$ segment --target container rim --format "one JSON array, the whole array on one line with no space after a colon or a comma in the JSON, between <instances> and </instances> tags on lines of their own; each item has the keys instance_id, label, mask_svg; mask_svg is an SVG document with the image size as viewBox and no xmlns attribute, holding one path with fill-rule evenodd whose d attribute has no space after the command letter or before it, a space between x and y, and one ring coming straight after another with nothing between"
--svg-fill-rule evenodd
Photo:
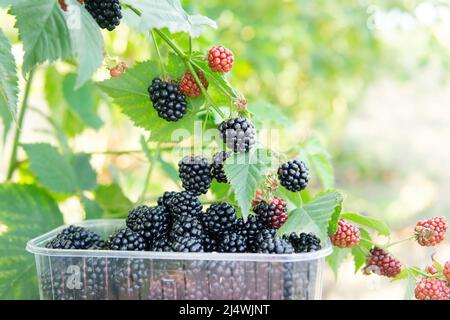
<instances>
[{"instance_id":1,"label":"container rim","mask_svg":"<svg viewBox=\"0 0 450 320\"><path fill-rule=\"evenodd\" d=\"M25 249L32 254L55 257L93 257L116 258L128 259L133 258L161 260L210 260L233 261L248 261L273 262L277 261L284 262L291 262L308 261L321 259L331 254L333 250L330 242L328 239L323 248L319 251L307 253L281 254L240 253L194 253L172 252L136 251L93 250L61 249L51 249L45 248L45 244L63 229L67 227L66 224L33 239L28 241ZM126 221L122 219L93 219L72 224L90 229L88 227L109 227L116 224L119 228Z\"/></svg>"}]
</instances>

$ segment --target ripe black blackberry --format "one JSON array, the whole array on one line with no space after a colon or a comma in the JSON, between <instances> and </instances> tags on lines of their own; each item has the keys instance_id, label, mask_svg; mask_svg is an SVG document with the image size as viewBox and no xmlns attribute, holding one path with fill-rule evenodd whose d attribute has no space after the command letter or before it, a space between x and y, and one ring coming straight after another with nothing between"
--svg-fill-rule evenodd
<instances>
[{"instance_id":1,"label":"ripe black blackberry","mask_svg":"<svg viewBox=\"0 0 450 320\"><path fill-rule=\"evenodd\" d=\"M202 241L202 240L198 238L184 237L177 237L172 244L172 247L173 251L178 252L204 252Z\"/></svg>"},{"instance_id":2,"label":"ripe black blackberry","mask_svg":"<svg viewBox=\"0 0 450 320\"><path fill-rule=\"evenodd\" d=\"M164 81L159 78L154 78L151 85L148 89L152 103L158 114L162 118L166 120L171 122L175 122L179 120L186 114L187 108L187 104L185 95L180 92L178 86L173 83Z\"/></svg>"},{"instance_id":3,"label":"ripe black blackberry","mask_svg":"<svg viewBox=\"0 0 450 320\"><path fill-rule=\"evenodd\" d=\"M84 259L82 266L84 277L85 277L84 282L83 299L96 300L105 299L107 291L108 279L107 269L108 265L106 258L94 257Z\"/></svg>"},{"instance_id":4,"label":"ripe black blackberry","mask_svg":"<svg viewBox=\"0 0 450 320\"><path fill-rule=\"evenodd\" d=\"M211 177L215 179L217 182L222 183L228 183L227 178L223 167L225 160L229 158L232 154L231 152L221 151L214 154L211 165L210 166L210 171Z\"/></svg>"},{"instance_id":5,"label":"ripe black blackberry","mask_svg":"<svg viewBox=\"0 0 450 320\"><path fill-rule=\"evenodd\" d=\"M154 242L152 247L151 249L152 251L163 252L171 252L172 250L172 244L169 237L165 236L158 239Z\"/></svg>"},{"instance_id":6,"label":"ripe black blackberry","mask_svg":"<svg viewBox=\"0 0 450 320\"><path fill-rule=\"evenodd\" d=\"M295 159L282 164L278 169L278 177L280 184L289 190L293 192L301 191L307 187L309 180L309 170L304 162Z\"/></svg>"},{"instance_id":7,"label":"ripe black blackberry","mask_svg":"<svg viewBox=\"0 0 450 320\"><path fill-rule=\"evenodd\" d=\"M165 209L169 209L169 202L172 198L177 192L171 191L166 191L162 196L158 198L157 202L159 206L163 206Z\"/></svg>"},{"instance_id":8,"label":"ripe black blackberry","mask_svg":"<svg viewBox=\"0 0 450 320\"><path fill-rule=\"evenodd\" d=\"M97 23L102 29L106 29L110 31L114 30L119 25L122 18L122 8L119 0L85 0L85 8L92 16Z\"/></svg>"},{"instance_id":9,"label":"ripe black blackberry","mask_svg":"<svg viewBox=\"0 0 450 320\"><path fill-rule=\"evenodd\" d=\"M311 233L308 234L304 233L299 234L294 232L290 234L282 236L284 239L290 242L294 249L296 253L312 252L317 251L321 249L321 241L318 237Z\"/></svg>"},{"instance_id":10,"label":"ripe black blackberry","mask_svg":"<svg viewBox=\"0 0 450 320\"><path fill-rule=\"evenodd\" d=\"M71 225L60 232L56 237L51 240L46 244L46 248L57 249L104 249L105 243L99 235L82 227Z\"/></svg>"},{"instance_id":11,"label":"ripe black blackberry","mask_svg":"<svg viewBox=\"0 0 450 320\"><path fill-rule=\"evenodd\" d=\"M150 207L143 205L131 210L128 216L127 222L127 226L132 230L142 235L147 242L147 243L151 248L151 243L168 232L169 226L168 220L168 215L166 211L163 206Z\"/></svg>"},{"instance_id":12,"label":"ripe black blackberry","mask_svg":"<svg viewBox=\"0 0 450 320\"><path fill-rule=\"evenodd\" d=\"M266 228L262 222L255 216L251 215L247 217L247 221L245 223L242 218L237 219L236 224L236 231L242 235L246 237L248 245L249 248L253 247L255 241L259 233Z\"/></svg>"},{"instance_id":13,"label":"ripe black blackberry","mask_svg":"<svg viewBox=\"0 0 450 320\"><path fill-rule=\"evenodd\" d=\"M243 235L237 232L233 232L231 233L227 233L222 236L220 240L218 248L220 252L231 253L242 253L247 252L248 249L247 244L247 238Z\"/></svg>"},{"instance_id":14,"label":"ripe black blackberry","mask_svg":"<svg viewBox=\"0 0 450 320\"><path fill-rule=\"evenodd\" d=\"M211 237L205 233L202 236L202 241L205 253L206 252L214 252L218 251L218 244L217 240L213 237Z\"/></svg>"},{"instance_id":15,"label":"ripe black blackberry","mask_svg":"<svg viewBox=\"0 0 450 320\"><path fill-rule=\"evenodd\" d=\"M255 145L256 141L256 131L254 125L247 118L243 117L238 117L238 118L227 120L229 121L224 121L219 125L218 129L225 144L231 149L235 152L244 153L242 152L247 152Z\"/></svg>"},{"instance_id":16,"label":"ripe black blackberry","mask_svg":"<svg viewBox=\"0 0 450 320\"><path fill-rule=\"evenodd\" d=\"M235 228L236 220L236 212L235 208L231 205L225 202L221 202L213 204L208 208L203 216L202 220L206 233L213 237L217 238L226 233L230 233Z\"/></svg>"},{"instance_id":17,"label":"ripe black blackberry","mask_svg":"<svg viewBox=\"0 0 450 320\"><path fill-rule=\"evenodd\" d=\"M199 217L202 215L202 210L203 206L196 196L190 192L186 191L177 193L173 196L169 202L169 210L173 221L177 220L184 216Z\"/></svg>"},{"instance_id":18,"label":"ripe black blackberry","mask_svg":"<svg viewBox=\"0 0 450 320\"><path fill-rule=\"evenodd\" d=\"M139 233L134 231L129 228L124 228L118 230L110 236L107 245L110 250L117 250L138 251L142 251L146 249L146 243L144 237Z\"/></svg>"},{"instance_id":19,"label":"ripe black blackberry","mask_svg":"<svg viewBox=\"0 0 450 320\"><path fill-rule=\"evenodd\" d=\"M185 216L178 219L173 223L170 235L174 238L177 237L181 237L185 238L186 237L201 238L203 234L203 227L201 221L196 217L189 216Z\"/></svg>"},{"instance_id":20,"label":"ripe black blackberry","mask_svg":"<svg viewBox=\"0 0 450 320\"><path fill-rule=\"evenodd\" d=\"M209 171L209 165L208 161L204 157L198 156L186 156L178 163L179 169L179 176L182 182L183 188L197 196L201 194L206 194L211 185L211 179Z\"/></svg>"},{"instance_id":21,"label":"ripe black blackberry","mask_svg":"<svg viewBox=\"0 0 450 320\"><path fill-rule=\"evenodd\" d=\"M256 253L268 253L273 254L271 253L282 254L289 254L294 253L294 249L290 243L284 239L276 236L275 230L265 230L259 234L255 242L254 249Z\"/></svg>"}]
</instances>

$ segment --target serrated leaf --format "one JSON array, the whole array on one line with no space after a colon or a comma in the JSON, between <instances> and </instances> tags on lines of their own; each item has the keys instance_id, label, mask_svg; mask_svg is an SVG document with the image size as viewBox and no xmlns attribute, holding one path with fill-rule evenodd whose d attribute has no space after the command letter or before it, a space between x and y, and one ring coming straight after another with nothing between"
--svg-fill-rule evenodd
<instances>
[{"instance_id":1,"label":"serrated leaf","mask_svg":"<svg viewBox=\"0 0 450 320\"><path fill-rule=\"evenodd\" d=\"M241 209L243 217L246 220L250 212L250 205L259 183L262 181L266 172L270 167L271 163L271 158L265 149L254 149L247 153L235 154L226 160L224 167L225 174L233 189L237 201Z\"/></svg>"},{"instance_id":2,"label":"serrated leaf","mask_svg":"<svg viewBox=\"0 0 450 320\"><path fill-rule=\"evenodd\" d=\"M82 204L85 211L85 219L97 219L102 218L104 213L103 210L98 203L82 195L80 199L81 203Z\"/></svg>"},{"instance_id":3,"label":"serrated leaf","mask_svg":"<svg viewBox=\"0 0 450 320\"><path fill-rule=\"evenodd\" d=\"M298 208L291 212L288 219L284 225L280 228L279 233L282 234L287 234L293 232L307 231L315 233L318 236L323 240L327 238L329 226L331 220L336 211L341 205L343 198L341 194L337 192L331 192L321 195L311 202L300 208Z\"/></svg>"},{"instance_id":4,"label":"serrated leaf","mask_svg":"<svg viewBox=\"0 0 450 320\"><path fill-rule=\"evenodd\" d=\"M29 0L18 3L14 3L9 12L16 17L16 26L19 31L19 37L23 42L25 54L23 64L23 74L27 74L34 66L43 63L47 61L51 62L70 57L72 53L69 31L67 27L65 19L57 1L53 0L43 0L37 1L33 0Z\"/></svg>"},{"instance_id":5,"label":"serrated leaf","mask_svg":"<svg viewBox=\"0 0 450 320\"><path fill-rule=\"evenodd\" d=\"M46 187L51 190L57 192L69 194L75 194L77 191L77 179L72 169L69 159L61 155L56 148L49 144L41 143L35 144L24 144L23 147L27 154L30 162L30 168L38 177L39 181Z\"/></svg>"},{"instance_id":6,"label":"serrated leaf","mask_svg":"<svg viewBox=\"0 0 450 320\"><path fill-rule=\"evenodd\" d=\"M286 202L288 211L292 211L299 207L303 206L303 202L302 197L300 192L292 192L281 186L276 190L276 195L279 196Z\"/></svg>"},{"instance_id":7,"label":"serrated leaf","mask_svg":"<svg viewBox=\"0 0 450 320\"><path fill-rule=\"evenodd\" d=\"M198 15L190 15L183 9L179 0L125 0L124 3L140 11L141 15L140 17L130 10L124 10L124 19L133 27L142 32L146 32L150 29L154 28L159 29L168 28L171 33L182 32L187 32L193 37L198 37L203 31L205 27L217 28L217 24L212 20L204 16Z\"/></svg>"},{"instance_id":8,"label":"serrated leaf","mask_svg":"<svg viewBox=\"0 0 450 320\"><path fill-rule=\"evenodd\" d=\"M170 52L168 56L168 61L166 69L167 73L169 74L171 78L177 81L179 81L183 76L187 69L187 68L186 64L182 58L175 54L171 52Z\"/></svg>"},{"instance_id":9,"label":"serrated leaf","mask_svg":"<svg viewBox=\"0 0 450 320\"><path fill-rule=\"evenodd\" d=\"M345 259L347 258L350 253L350 249L341 249L333 247L333 251L332 254L326 257L326 261L329 266L332 270L336 280L338 276L338 271L340 266Z\"/></svg>"},{"instance_id":10,"label":"serrated leaf","mask_svg":"<svg viewBox=\"0 0 450 320\"><path fill-rule=\"evenodd\" d=\"M180 120L176 122L169 122L159 117L150 100L148 92L148 88L154 78L160 75L158 65L151 61L138 63L135 67L129 69L126 73L118 78L104 81L98 84L101 89L113 99L114 103L120 106L121 110L134 122L136 126L149 130L151 133L150 139L153 141L166 142L175 142L186 139L193 133L193 122L198 118L191 109L188 109L188 113Z\"/></svg>"},{"instance_id":11,"label":"serrated leaf","mask_svg":"<svg viewBox=\"0 0 450 320\"><path fill-rule=\"evenodd\" d=\"M73 171L76 175L77 184L79 190L95 190L97 187L97 182L96 173L92 167L90 163L91 155L83 153L79 153L72 156L70 160L71 166Z\"/></svg>"},{"instance_id":12,"label":"serrated leaf","mask_svg":"<svg viewBox=\"0 0 450 320\"><path fill-rule=\"evenodd\" d=\"M291 120L282 112L280 108L266 101L259 100L253 103L249 103L248 110L253 114L252 121L254 122L258 122L262 124L272 124L277 125L283 127L288 127L292 125Z\"/></svg>"},{"instance_id":13,"label":"serrated leaf","mask_svg":"<svg viewBox=\"0 0 450 320\"><path fill-rule=\"evenodd\" d=\"M94 95L94 88L92 83L88 82L79 88L75 89L77 75L73 74L67 74L63 81L63 92L65 100L71 109L87 126L95 129L99 129L103 124L102 120L100 118L97 114L95 110L96 105Z\"/></svg>"},{"instance_id":14,"label":"serrated leaf","mask_svg":"<svg viewBox=\"0 0 450 320\"><path fill-rule=\"evenodd\" d=\"M0 299L39 299L38 287L36 277L36 270L35 261L33 255L25 251L27 241L48 231L64 223L63 222L62 215L55 201L50 197L46 191L33 185L26 185L13 184L9 185L0 185Z\"/></svg>"},{"instance_id":15,"label":"serrated leaf","mask_svg":"<svg viewBox=\"0 0 450 320\"><path fill-rule=\"evenodd\" d=\"M356 213L348 212L350 213L345 213L341 215L341 218L351 221L376 231L381 235L385 236L389 236L390 234L390 230L388 226L382 221L378 219L368 216L364 216Z\"/></svg>"},{"instance_id":16,"label":"serrated leaf","mask_svg":"<svg viewBox=\"0 0 450 320\"><path fill-rule=\"evenodd\" d=\"M95 193L95 199L98 204L104 211L104 215L107 217L121 218L126 217L129 210L133 208L133 203L125 196L121 188L117 183L115 183L108 185L100 185Z\"/></svg>"},{"instance_id":17,"label":"serrated leaf","mask_svg":"<svg viewBox=\"0 0 450 320\"><path fill-rule=\"evenodd\" d=\"M6 139L6 135L10 127L12 122L16 116L17 110L18 90L18 82L17 69L14 57L11 51L11 44L0 28L0 118L3 119L3 139Z\"/></svg>"},{"instance_id":18,"label":"serrated leaf","mask_svg":"<svg viewBox=\"0 0 450 320\"><path fill-rule=\"evenodd\" d=\"M68 7L67 13L65 14L73 50L78 62L78 70L76 82L76 88L79 88L90 79L94 72L102 65L103 59L103 39L98 25L89 12L75 0L66 0Z\"/></svg>"},{"instance_id":19,"label":"serrated leaf","mask_svg":"<svg viewBox=\"0 0 450 320\"><path fill-rule=\"evenodd\" d=\"M372 240L370 235L365 229L361 228L360 227L361 236L363 240L361 240L359 246L352 248L351 251L354 259L355 269L355 274L359 271L361 267L365 265L367 257L367 252L369 252L372 246L371 242L365 241L367 240L371 241ZM361 249L361 247L363 248L365 249Z\"/></svg>"}]
</instances>

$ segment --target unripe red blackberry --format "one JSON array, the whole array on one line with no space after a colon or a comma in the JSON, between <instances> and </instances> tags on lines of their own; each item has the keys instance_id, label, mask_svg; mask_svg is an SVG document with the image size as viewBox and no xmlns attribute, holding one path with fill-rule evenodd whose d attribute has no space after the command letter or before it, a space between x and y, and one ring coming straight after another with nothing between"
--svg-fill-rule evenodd
<instances>
[{"instance_id":1,"label":"unripe red blackberry","mask_svg":"<svg viewBox=\"0 0 450 320\"><path fill-rule=\"evenodd\" d=\"M122 16L122 8L120 4L119 0L85 0L85 6L86 10L90 13L99 26L103 29L106 29L110 31L114 30L120 23Z\"/></svg>"},{"instance_id":2,"label":"unripe red blackberry","mask_svg":"<svg viewBox=\"0 0 450 320\"><path fill-rule=\"evenodd\" d=\"M195 80L190 71L186 71L184 75L179 84L179 88L182 93L187 96L193 98L199 97L202 94L201 89L197 84ZM204 88L207 89L209 85L202 71L196 71L196 73Z\"/></svg>"},{"instance_id":3,"label":"unripe red blackberry","mask_svg":"<svg viewBox=\"0 0 450 320\"><path fill-rule=\"evenodd\" d=\"M215 46L210 49L208 56L208 60L210 68L214 72L222 72L222 73L231 71L234 63L234 56L232 52L228 49L222 46Z\"/></svg>"},{"instance_id":4,"label":"unripe red blackberry","mask_svg":"<svg viewBox=\"0 0 450 320\"><path fill-rule=\"evenodd\" d=\"M235 152L242 153L247 152L252 149L256 142L256 131L254 126L252 122L245 117L240 116L240 117L224 121L219 125L218 129L223 140L226 145Z\"/></svg>"},{"instance_id":5,"label":"unripe red blackberry","mask_svg":"<svg viewBox=\"0 0 450 320\"><path fill-rule=\"evenodd\" d=\"M295 192L303 190L307 187L309 180L309 170L304 162L294 159L283 164L279 167L277 172L280 184L290 191Z\"/></svg>"},{"instance_id":6,"label":"unripe red blackberry","mask_svg":"<svg viewBox=\"0 0 450 320\"><path fill-rule=\"evenodd\" d=\"M222 151L218 151L213 157L212 162L210 166L210 171L211 177L215 179L217 182L222 183L226 183L228 182L224 169L224 162L233 154L230 152Z\"/></svg>"},{"instance_id":7,"label":"unripe red blackberry","mask_svg":"<svg viewBox=\"0 0 450 320\"><path fill-rule=\"evenodd\" d=\"M377 247L375 247L370 251L370 255L367 260L363 272L367 275L372 274L370 273L375 273L381 276L394 277L401 272L401 263L394 257L386 251Z\"/></svg>"},{"instance_id":8,"label":"unripe red blackberry","mask_svg":"<svg viewBox=\"0 0 450 320\"><path fill-rule=\"evenodd\" d=\"M175 122L179 120L186 114L187 110L187 104L185 95L180 92L178 86L172 82L163 81L159 78L154 78L152 83L148 89L153 106L156 110L159 117L171 122Z\"/></svg>"},{"instance_id":9,"label":"unripe red blackberry","mask_svg":"<svg viewBox=\"0 0 450 320\"><path fill-rule=\"evenodd\" d=\"M450 300L450 289L445 281L435 278L423 278L419 280L419 281L415 289L415 295L416 299L421 300Z\"/></svg>"},{"instance_id":10,"label":"unripe red blackberry","mask_svg":"<svg viewBox=\"0 0 450 320\"><path fill-rule=\"evenodd\" d=\"M335 234L330 237L332 243L336 246L340 248L351 248L357 246L360 242L361 238L361 234L358 228L342 219L338 220L338 228Z\"/></svg>"},{"instance_id":11,"label":"unripe red blackberry","mask_svg":"<svg viewBox=\"0 0 450 320\"><path fill-rule=\"evenodd\" d=\"M417 222L415 229L415 234L417 242L422 246L434 246L438 244L444 240L446 231L447 231L448 225L447 219L444 217L435 217L428 220L424 220Z\"/></svg>"},{"instance_id":12,"label":"unripe red blackberry","mask_svg":"<svg viewBox=\"0 0 450 320\"><path fill-rule=\"evenodd\" d=\"M443 271L444 275L450 283L450 261L447 261L444 266L444 270Z\"/></svg>"},{"instance_id":13,"label":"unripe red blackberry","mask_svg":"<svg viewBox=\"0 0 450 320\"><path fill-rule=\"evenodd\" d=\"M279 229L286 221L288 219L288 215L286 209L286 203L282 199L278 197L274 197L274 198L269 205L266 201L262 201L257 205L253 209L258 218L264 223L266 227L275 229Z\"/></svg>"},{"instance_id":14,"label":"unripe red blackberry","mask_svg":"<svg viewBox=\"0 0 450 320\"><path fill-rule=\"evenodd\" d=\"M204 157L198 156L185 156L179 163L179 175L182 182L183 188L197 196L201 194L206 194L211 185L210 166L208 162Z\"/></svg>"}]
</instances>

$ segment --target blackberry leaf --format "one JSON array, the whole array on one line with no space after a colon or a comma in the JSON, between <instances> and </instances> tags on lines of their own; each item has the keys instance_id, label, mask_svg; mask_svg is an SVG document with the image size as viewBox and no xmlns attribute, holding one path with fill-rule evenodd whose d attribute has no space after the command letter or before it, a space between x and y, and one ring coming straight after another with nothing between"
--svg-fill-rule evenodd
<instances>
[{"instance_id":1,"label":"blackberry leaf","mask_svg":"<svg viewBox=\"0 0 450 320\"><path fill-rule=\"evenodd\" d=\"M341 215L341 218L351 221L352 221L360 225L376 231L381 235L385 236L389 236L390 235L390 231L388 226L382 221L378 219L372 217L360 215L360 214L349 212L350 213L345 213Z\"/></svg>"}]
</instances>

